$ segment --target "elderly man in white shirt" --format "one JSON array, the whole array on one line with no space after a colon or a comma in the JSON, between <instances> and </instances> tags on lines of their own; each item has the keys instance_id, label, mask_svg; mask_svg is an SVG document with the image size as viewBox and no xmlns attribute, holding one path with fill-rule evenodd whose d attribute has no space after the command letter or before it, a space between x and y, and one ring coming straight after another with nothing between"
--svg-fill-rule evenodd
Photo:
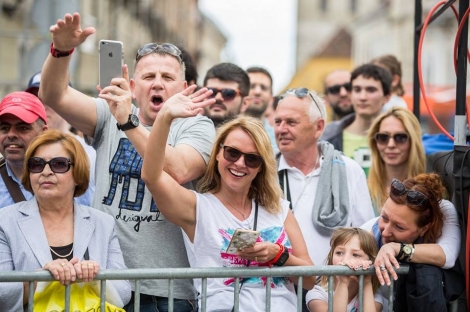
<instances>
[{"instance_id":1,"label":"elderly man in white shirt","mask_svg":"<svg viewBox=\"0 0 470 312\"><path fill-rule=\"evenodd\" d=\"M275 111L275 130L276 140L281 153L278 170L281 184L286 198L290 201L292 210L300 226L306 242L310 256L316 265L324 265L326 257L330 249L330 234L335 228L344 227L358 227L374 217L374 213L364 171L355 161L345 156L330 144L324 141L317 142L322 134L325 126L326 114L325 105L323 101L316 93L305 88L291 89L284 93Z\"/></svg>"}]
</instances>

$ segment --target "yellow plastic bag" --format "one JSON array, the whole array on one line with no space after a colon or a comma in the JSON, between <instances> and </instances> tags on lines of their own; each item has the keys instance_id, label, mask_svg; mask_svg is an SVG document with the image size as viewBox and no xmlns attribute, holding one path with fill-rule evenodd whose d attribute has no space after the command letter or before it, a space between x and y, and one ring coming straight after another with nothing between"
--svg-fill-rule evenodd
<instances>
[{"instance_id":1,"label":"yellow plastic bag","mask_svg":"<svg viewBox=\"0 0 470 312\"><path fill-rule=\"evenodd\" d=\"M64 311L65 307L65 287L57 281L39 284L34 295L34 312L56 312ZM100 297L96 290L96 284L90 283L75 283L71 285L70 308L71 312L96 312L100 311ZM105 303L105 312L125 312L125 310L107 302Z\"/></svg>"}]
</instances>

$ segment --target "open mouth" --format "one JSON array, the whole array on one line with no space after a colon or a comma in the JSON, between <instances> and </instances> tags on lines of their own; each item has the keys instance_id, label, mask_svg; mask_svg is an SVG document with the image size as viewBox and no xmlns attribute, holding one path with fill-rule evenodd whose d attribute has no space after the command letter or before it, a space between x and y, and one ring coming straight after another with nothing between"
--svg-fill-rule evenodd
<instances>
[{"instance_id":1,"label":"open mouth","mask_svg":"<svg viewBox=\"0 0 470 312\"><path fill-rule=\"evenodd\" d=\"M163 98L161 96L157 95L154 96L153 95L151 100L154 105L158 105L157 106L162 104L163 102Z\"/></svg>"},{"instance_id":2,"label":"open mouth","mask_svg":"<svg viewBox=\"0 0 470 312\"><path fill-rule=\"evenodd\" d=\"M229 169L229 172L236 177L242 177L246 175L246 173L239 172L232 169Z\"/></svg>"}]
</instances>

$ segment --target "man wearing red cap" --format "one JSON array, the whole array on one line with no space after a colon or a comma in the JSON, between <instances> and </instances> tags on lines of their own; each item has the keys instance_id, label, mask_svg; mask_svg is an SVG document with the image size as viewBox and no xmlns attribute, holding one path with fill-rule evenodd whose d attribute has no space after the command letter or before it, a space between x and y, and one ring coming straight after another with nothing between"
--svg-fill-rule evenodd
<instances>
[{"instance_id":1,"label":"man wearing red cap","mask_svg":"<svg viewBox=\"0 0 470 312\"><path fill-rule=\"evenodd\" d=\"M0 178L0 208L11 205L15 203L4 179L12 179L6 183L12 182L17 184L26 200L30 199L34 196L29 192L25 190L20 182L24 166L24 158L25 152L31 141L45 130L48 129L46 113L43 105L37 97L27 92L13 92L4 97L0 103L0 153L5 157L5 163L1 166L0 171L6 170L7 175L2 174Z\"/></svg>"}]
</instances>

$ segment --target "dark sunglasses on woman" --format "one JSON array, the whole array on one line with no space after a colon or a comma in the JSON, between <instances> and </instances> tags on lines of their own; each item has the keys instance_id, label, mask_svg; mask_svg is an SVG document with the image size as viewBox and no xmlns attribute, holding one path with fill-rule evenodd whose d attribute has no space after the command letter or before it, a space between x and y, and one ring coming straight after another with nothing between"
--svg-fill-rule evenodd
<instances>
[{"instance_id":1,"label":"dark sunglasses on woman","mask_svg":"<svg viewBox=\"0 0 470 312\"><path fill-rule=\"evenodd\" d=\"M376 133L374 137L377 143L383 145L387 145L389 142L390 138L393 138L394 142L399 145L401 144L405 144L408 140L410 136L406 133L396 133L392 135L387 133Z\"/></svg>"},{"instance_id":2,"label":"dark sunglasses on woman","mask_svg":"<svg viewBox=\"0 0 470 312\"><path fill-rule=\"evenodd\" d=\"M262 157L260 155L249 153L244 153L237 149L236 148L220 144L220 147L222 147L224 151L223 152L223 156L227 161L232 162L236 162L243 154L244 158L244 162L247 167L252 168L258 168L261 164L263 161Z\"/></svg>"},{"instance_id":3,"label":"dark sunglasses on woman","mask_svg":"<svg viewBox=\"0 0 470 312\"><path fill-rule=\"evenodd\" d=\"M406 200L407 204L411 205L418 206L422 205L428 198L426 195L419 191L412 190L408 190L402 182L397 179L393 179L390 188L390 197L400 197L406 194Z\"/></svg>"},{"instance_id":4,"label":"dark sunglasses on woman","mask_svg":"<svg viewBox=\"0 0 470 312\"><path fill-rule=\"evenodd\" d=\"M47 163L51 170L55 173L65 173L70 170L70 167L74 165L71 163L70 159L63 157L57 157L50 159L52 160L46 161L39 157L32 157L28 160L27 165L28 171L31 173L41 173L44 169Z\"/></svg>"},{"instance_id":5,"label":"dark sunglasses on woman","mask_svg":"<svg viewBox=\"0 0 470 312\"><path fill-rule=\"evenodd\" d=\"M236 96L240 94L239 90L231 89L228 88L224 89L210 88L206 88L214 93L208 98L215 98L218 93L220 92L224 101L229 101L233 100Z\"/></svg>"}]
</instances>

